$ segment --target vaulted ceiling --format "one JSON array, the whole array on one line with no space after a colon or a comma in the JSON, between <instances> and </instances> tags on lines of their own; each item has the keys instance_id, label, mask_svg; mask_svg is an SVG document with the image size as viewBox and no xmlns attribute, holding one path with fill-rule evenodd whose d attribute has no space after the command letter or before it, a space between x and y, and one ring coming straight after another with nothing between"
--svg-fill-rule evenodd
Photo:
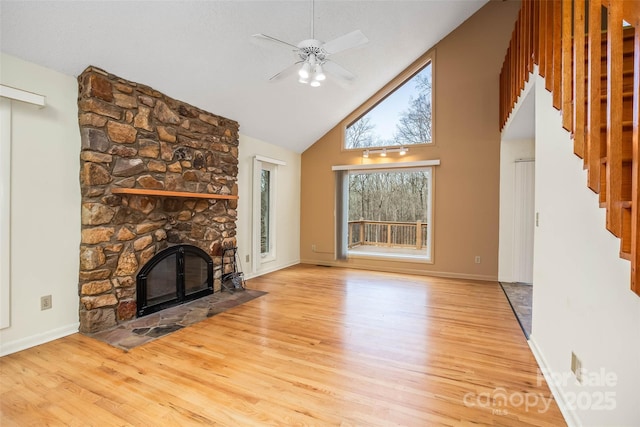
<instances>
[{"instance_id":1,"label":"vaulted ceiling","mask_svg":"<svg viewBox=\"0 0 640 427\"><path fill-rule=\"evenodd\" d=\"M213 113L237 120L243 134L299 152L303 151L390 80L485 4L488 0L422 0L364 1L317 0L313 6L311 0L280 1L272 0L248 1L13 1L3 0L0 4L0 49L4 52L75 77L91 64L126 79L148 85L168 95ZM361 47L334 55L332 59L358 76L349 84L338 83L330 74L323 87L315 88L298 83L294 75L274 81L268 79L294 62L293 52L279 45L254 39L251 34L264 33L295 45L311 36L312 9L315 37L325 42L359 28L370 42Z\"/></svg>"}]
</instances>

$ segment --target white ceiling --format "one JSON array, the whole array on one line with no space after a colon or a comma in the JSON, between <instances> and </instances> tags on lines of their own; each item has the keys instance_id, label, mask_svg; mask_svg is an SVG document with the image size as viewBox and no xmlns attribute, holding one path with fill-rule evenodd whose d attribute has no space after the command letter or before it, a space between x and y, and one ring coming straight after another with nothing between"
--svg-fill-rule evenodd
<instances>
[{"instance_id":1,"label":"white ceiling","mask_svg":"<svg viewBox=\"0 0 640 427\"><path fill-rule=\"evenodd\" d=\"M319 0L315 2L315 37L327 41L359 28L369 39L369 43L362 47L334 55L332 59L358 76L354 82L347 85L337 83L330 75L322 88L313 88L298 83L295 77L269 82L268 78L294 62L293 53L279 45L253 39L252 34L263 33L294 44L311 36L311 0L209 1L17 1L1 0L0 5L0 49L4 52L76 77L90 64L126 79L148 85L170 96L216 114L238 121L243 134L299 152L303 151L390 80L485 4L488 0L411 0L407 1Z\"/></svg>"}]
</instances>

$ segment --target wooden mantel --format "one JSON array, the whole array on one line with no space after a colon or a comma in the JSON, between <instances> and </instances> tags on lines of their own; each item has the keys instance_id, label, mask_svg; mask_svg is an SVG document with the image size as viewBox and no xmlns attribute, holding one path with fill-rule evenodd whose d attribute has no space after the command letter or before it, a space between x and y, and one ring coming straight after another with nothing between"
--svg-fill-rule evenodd
<instances>
[{"instance_id":1,"label":"wooden mantel","mask_svg":"<svg viewBox=\"0 0 640 427\"><path fill-rule=\"evenodd\" d=\"M219 194L199 193L176 191L159 190L136 188L114 188L110 191L114 194L134 195L153 196L169 197L192 198L217 199L233 200L238 199L238 195L225 195Z\"/></svg>"}]
</instances>

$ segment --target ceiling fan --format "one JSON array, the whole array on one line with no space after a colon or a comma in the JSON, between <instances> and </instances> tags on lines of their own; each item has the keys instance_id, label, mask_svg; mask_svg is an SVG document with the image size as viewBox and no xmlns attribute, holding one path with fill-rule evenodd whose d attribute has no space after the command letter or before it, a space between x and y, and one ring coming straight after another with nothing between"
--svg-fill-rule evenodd
<instances>
[{"instance_id":1,"label":"ceiling fan","mask_svg":"<svg viewBox=\"0 0 640 427\"><path fill-rule=\"evenodd\" d=\"M294 69L298 68L299 82L317 88L326 78L325 71L342 79L348 81L354 80L356 76L346 69L329 58L330 56L340 52L366 44L368 40L360 30L356 30L325 43L315 38L314 29L314 1L312 1L311 28L311 38L302 41L295 45L264 34L254 34L253 37L277 43L285 47L291 48L296 57L296 62L282 71L273 76L268 80L275 80L287 75Z\"/></svg>"}]
</instances>

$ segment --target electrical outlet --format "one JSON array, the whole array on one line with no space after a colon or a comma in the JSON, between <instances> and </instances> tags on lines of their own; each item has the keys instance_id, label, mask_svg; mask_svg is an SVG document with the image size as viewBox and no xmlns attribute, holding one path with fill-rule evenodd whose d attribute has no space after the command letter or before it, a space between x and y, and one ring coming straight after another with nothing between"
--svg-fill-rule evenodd
<instances>
[{"instance_id":1,"label":"electrical outlet","mask_svg":"<svg viewBox=\"0 0 640 427\"><path fill-rule=\"evenodd\" d=\"M576 378L579 383L582 383L582 364L580 360L574 352L572 352L571 355L571 370L574 374Z\"/></svg>"},{"instance_id":2,"label":"electrical outlet","mask_svg":"<svg viewBox=\"0 0 640 427\"><path fill-rule=\"evenodd\" d=\"M245 258L245 262L248 262L246 263L250 262L250 256L248 253Z\"/></svg>"},{"instance_id":3,"label":"electrical outlet","mask_svg":"<svg viewBox=\"0 0 640 427\"><path fill-rule=\"evenodd\" d=\"M47 310L52 308L52 297L51 295L41 296L41 310Z\"/></svg>"},{"instance_id":4,"label":"electrical outlet","mask_svg":"<svg viewBox=\"0 0 640 427\"><path fill-rule=\"evenodd\" d=\"M481 257L479 256L475 256L475 262L476 264L480 264L481 262Z\"/></svg>"},{"instance_id":5,"label":"electrical outlet","mask_svg":"<svg viewBox=\"0 0 640 427\"><path fill-rule=\"evenodd\" d=\"M316 252L316 245L314 244L311 245L312 252Z\"/></svg>"}]
</instances>

